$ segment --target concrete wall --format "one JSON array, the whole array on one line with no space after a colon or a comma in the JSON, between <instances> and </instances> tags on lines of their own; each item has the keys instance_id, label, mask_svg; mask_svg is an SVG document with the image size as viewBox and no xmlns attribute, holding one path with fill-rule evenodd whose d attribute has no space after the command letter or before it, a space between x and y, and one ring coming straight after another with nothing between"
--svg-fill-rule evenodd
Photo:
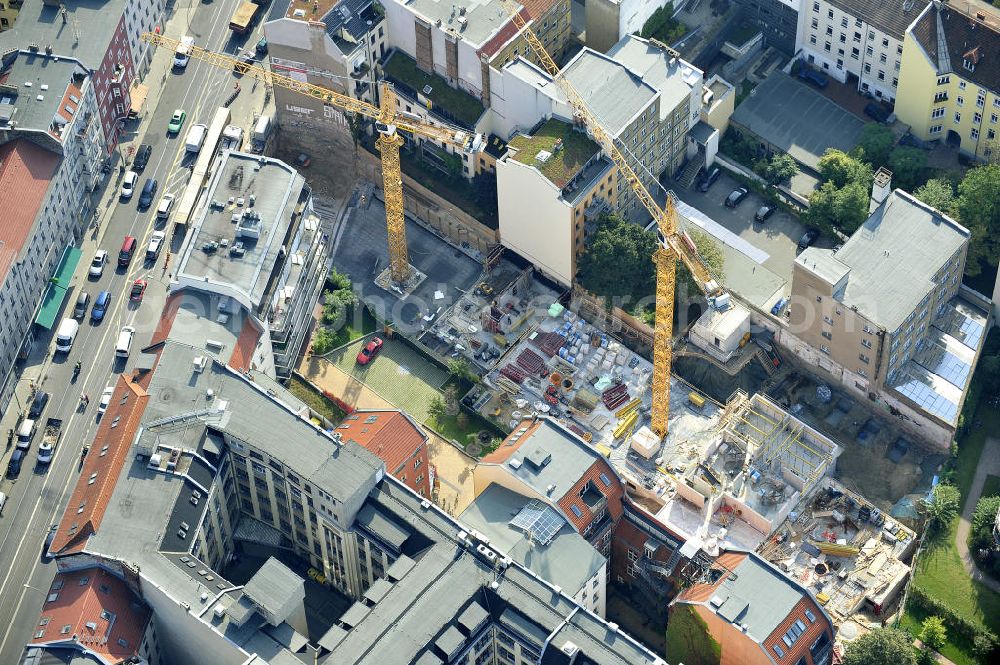
<instances>
[{"instance_id":1,"label":"concrete wall","mask_svg":"<svg viewBox=\"0 0 1000 665\"><path fill-rule=\"evenodd\" d=\"M516 132L527 132L542 119L554 116L565 119L572 119L573 113L569 106L554 99L553 85L539 86L525 80L506 68L501 70L490 69L490 93L489 131L507 141Z\"/></svg>"},{"instance_id":2,"label":"concrete wall","mask_svg":"<svg viewBox=\"0 0 1000 665\"><path fill-rule=\"evenodd\" d=\"M167 590L147 581L145 577L141 577L142 594L143 598L153 611L153 619L163 654L163 661L175 665L202 665L206 654L211 653L213 665L240 665L245 662L249 655L230 641L221 639L210 626L199 620L195 614L204 608L186 609L168 595ZM211 612L212 603L207 610Z\"/></svg>"},{"instance_id":3,"label":"concrete wall","mask_svg":"<svg viewBox=\"0 0 1000 665\"><path fill-rule=\"evenodd\" d=\"M561 196L561 190L533 167L508 158L497 161L497 185L501 244L527 259L542 273L565 286L572 285L575 274L575 245L573 235L573 209Z\"/></svg>"},{"instance_id":4,"label":"concrete wall","mask_svg":"<svg viewBox=\"0 0 1000 665\"><path fill-rule=\"evenodd\" d=\"M605 53L623 36L641 31L645 23L654 12L665 4L665 0L588 0L586 8L586 38L587 46Z\"/></svg>"}]
</instances>

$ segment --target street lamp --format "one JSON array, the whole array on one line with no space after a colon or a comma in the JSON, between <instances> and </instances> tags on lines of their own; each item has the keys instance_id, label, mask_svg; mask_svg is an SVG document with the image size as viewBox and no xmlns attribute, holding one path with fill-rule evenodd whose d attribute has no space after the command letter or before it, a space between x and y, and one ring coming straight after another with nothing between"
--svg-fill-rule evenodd
<instances>
[{"instance_id":1,"label":"street lamp","mask_svg":"<svg viewBox=\"0 0 1000 665\"><path fill-rule=\"evenodd\" d=\"M38 591L42 593L47 594L47 591L41 589L30 585L26 583L25 582L22 586L27 589L32 589L36 591Z\"/></svg>"}]
</instances>

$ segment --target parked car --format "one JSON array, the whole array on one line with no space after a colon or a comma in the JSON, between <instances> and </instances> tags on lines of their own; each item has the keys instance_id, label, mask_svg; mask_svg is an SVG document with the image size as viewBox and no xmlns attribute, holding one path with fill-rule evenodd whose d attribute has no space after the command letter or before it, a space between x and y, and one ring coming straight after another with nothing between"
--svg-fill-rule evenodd
<instances>
[{"instance_id":1,"label":"parked car","mask_svg":"<svg viewBox=\"0 0 1000 665\"><path fill-rule=\"evenodd\" d=\"M133 170L129 170L126 174L123 180L120 191L120 196L121 200L126 201L133 197L139 176L137 172Z\"/></svg>"},{"instance_id":2,"label":"parked car","mask_svg":"<svg viewBox=\"0 0 1000 665\"><path fill-rule=\"evenodd\" d=\"M808 229L801 237L798 243L798 249L803 250L814 244L820 234L817 229Z\"/></svg>"},{"instance_id":3,"label":"parked car","mask_svg":"<svg viewBox=\"0 0 1000 665\"><path fill-rule=\"evenodd\" d=\"M58 523L52 524L44 541L42 551L42 558L47 561L52 558L49 554L49 549L54 539L58 529Z\"/></svg>"},{"instance_id":4,"label":"parked car","mask_svg":"<svg viewBox=\"0 0 1000 665\"><path fill-rule=\"evenodd\" d=\"M358 365L367 365L382 349L384 344L382 339L378 337L375 337L360 351L356 359Z\"/></svg>"},{"instance_id":5,"label":"parked car","mask_svg":"<svg viewBox=\"0 0 1000 665\"><path fill-rule=\"evenodd\" d=\"M153 231L149 244L147 248L145 259L149 262L155 262L157 259L165 239L165 233L162 231Z\"/></svg>"},{"instance_id":6,"label":"parked car","mask_svg":"<svg viewBox=\"0 0 1000 665\"><path fill-rule=\"evenodd\" d=\"M870 102L865 106L864 111L865 114L877 122L884 123L888 119L891 114L892 113L882 105L875 102Z\"/></svg>"},{"instance_id":7,"label":"parked car","mask_svg":"<svg viewBox=\"0 0 1000 665\"><path fill-rule=\"evenodd\" d=\"M12 479L17 477L21 470L24 458L26 454L24 450L19 449L15 449L10 458L6 472L7 477Z\"/></svg>"},{"instance_id":8,"label":"parked car","mask_svg":"<svg viewBox=\"0 0 1000 665\"><path fill-rule=\"evenodd\" d=\"M775 206L772 204L765 204L760 206L755 214L755 221L763 223L773 214L775 210Z\"/></svg>"},{"instance_id":9,"label":"parked car","mask_svg":"<svg viewBox=\"0 0 1000 665\"><path fill-rule=\"evenodd\" d=\"M98 323L102 321L110 305L111 295L109 291L101 291L95 299L93 307L91 311L91 322Z\"/></svg>"},{"instance_id":10,"label":"parked car","mask_svg":"<svg viewBox=\"0 0 1000 665\"><path fill-rule=\"evenodd\" d=\"M176 109L172 115L167 128L169 134L178 134L182 127L186 118L186 112L182 109Z\"/></svg>"},{"instance_id":11,"label":"parked car","mask_svg":"<svg viewBox=\"0 0 1000 665\"><path fill-rule=\"evenodd\" d=\"M106 412L114 392L114 386L107 386L103 392L97 409L98 419Z\"/></svg>"},{"instance_id":12,"label":"parked car","mask_svg":"<svg viewBox=\"0 0 1000 665\"><path fill-rule=\"evenodd\" d=\"M164 194L159 203L157 208L156 215L157 219L165 219L168 217L174 202L174 195L169 193Z\"/></svg>"},{"instance_id":13,"label":"parked car","mask_svg":"<svg viewBox=\"0 0 1000 665\"><path fill-rule=\"evenodd\" d=\"M147 178L145 182L139 198L138 207L140 210L144 210L151 206L154 197L158 188L158 183L156 179L152 178Z\"/></svg>"},{"instance_id":14,"label":"parked car","mask_svg":"<svg viewBox=\"0 0 1000 665\"><path fill-rule=\"evenodd\" d=\"M804 65L800 70L798 76L800 79L820 89L824 89L828 86L829 81L825 75Z\"/></svg>"},{"instance_id":15,"label":"parked car","mask_svg":"<svg viewBox=\"0 0 1000 665\"><path fill-rule=\"evenodd\" d=\"M74 308L73 317L76 319L83 319L86 315L90 302L90 295L85 290L79 294Z\"/></svg>"},{"instance_id":16,"label":"parked car","mask_svg":"<svg viewBox=\"0 0 1000 665\"><path fill-rule=\"evenodd\" d=\"M43 412L50 398L50 394L40 390L35 393L35 397L32 401L28 414L29 418L37 420Z\"/></svg>"},{"instance_id":17,"label":"parked car","mask_svg":"<svg viewBox=\"0 0 1000 665\"><path fill-rule=\"evenodd\" d=\"M147 281L143 279L137 279L133 284L130 293L130 301L135 302L141 302L145 291L147 287Z\"/></svg>"},{"instance_id":18,"label":"parked car","mask_svg":"<svg viewBox=\"0 0 1000 665\"><path fill-rule=\"evenodd\" d=\"M748 196L749 190L744 187L739 187L731 192L726 199L725 202L726 207L735 208Z\"/></svg>"},{"instance_id":19,"label":"parked car","mask_svg":"<svg viewBox=\"0 0 1000 665\"><path fill-rule=\"evenodd\" d=\"M108 258L108 251L101 249L96 252L89 269L89 277L94 278L100 278L103 273L104 266L107 262Z\"/></svg>"},{"instance_id":20,"label":"parked car","mask_svg":"<svg viewBox=\"0 0 1000 665\"><path fill-rule=\"evenodd\" d=\"M708 172L703 174L698 185L698 190L703 193L708 192L711 187L718 179L721 175L721 169L718 167L712 167Z\"/></svg>"},{"instance_id":21,"label":"parked car","mask_svg":"<svg viewBox=\"0 0 1000 665\"><path fill-rule=\"evenodd\" d=\"M137 151L132 165L134 170L141 173L147 165L151 156L152 150L152 146L148 144L141 144Z\"/></svg>"}]
</instances>

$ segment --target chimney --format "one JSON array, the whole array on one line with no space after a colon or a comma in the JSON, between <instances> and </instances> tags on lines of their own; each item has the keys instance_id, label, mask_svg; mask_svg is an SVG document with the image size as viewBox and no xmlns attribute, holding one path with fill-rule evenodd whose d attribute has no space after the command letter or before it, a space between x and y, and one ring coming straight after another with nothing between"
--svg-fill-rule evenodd
<instances>
[{"instance_id":1,"label":"chimney","mask_svg":"<svg viewBox=\"0 0 1000 665\"><path fill-rule=\"evenodd\" d=\"M891 191L891 179L892 173L884 167L880 167L874 175L872 190L869 208L869 215L884 202L888 197Z\"/></svg>"}]
</instances>

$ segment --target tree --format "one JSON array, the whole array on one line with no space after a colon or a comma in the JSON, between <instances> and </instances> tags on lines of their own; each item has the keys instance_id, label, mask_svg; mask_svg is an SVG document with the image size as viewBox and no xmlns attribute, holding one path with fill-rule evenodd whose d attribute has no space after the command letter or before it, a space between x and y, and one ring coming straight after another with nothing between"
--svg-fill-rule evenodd
<instances>
[{"instance_id":1,"label":"tree","mask_svg":"<svg viewBox=\"0 0 1000 665\"><path fill-rule=\"evenodd\" d=\"M866 188L870 187L873 172L871 165L861 161L840 150L832 149L827 149L819 161L818 168L821 177L824 182L831 181L838 189L850 183L855 182L861 182Z\"/></svg>"},{"instance_id":2,"label":"tree","mask_svg":"<svg viewBox=\"0 0 1000 665\"><path fill-rule=\"evenodd\" d=\"M907 191L911 191L920 185L924 180L924 174L927 164L927 153L919 148L904 146L895 149L889 154L888 167L892 172L895 185Z\"/></svg>"},{"instance_id":3,"label":"tree","mask_svg":"<svg viewBox=\"0 0 1000 665\"><path fill-rule=\"evenodd\" d=\"M435 396L428 406L428 416L437 423L439 423L447 416L445 403L441 396Z\"/></svg>"},{"instance_id":4,"label":"tree","mask_svg":"<svg viewBox=\"0 0 1000 665\"><path fill-rule=\"evenodd\" d=\"M941 482L933 488L931 499L925 502L925 510L928 529L933 533L938 533L946 527L958 514L960 501L960 493L957 487L949 483Z\"/></svg>"},{"instance_id":5,"label":"tree","mask_svg":"<svg viewBox=\"0 0 1000 665\"><path fill-rule=\"evenodd\" d=\"M313 340L312 347L312 351L314 355L323 355L332 349L335 337L333 333L325 328L321 327L316 330Z\"/></svg>"},{"instance_id":6,"label":"tree","mask_svg":"<svg viewBox=\"0 0 1000 665\"><path fill-rule=\"evenodd\" d=\"M640 300L652 294L655 287L655 274L652 257L657 245L655 233L645 231L639 225L628 223L616 215L609 215L600 219L598 227L578 262L579 283L593 294L607 298L609 307L613 304L610 300L616 298L627 298Z\"/></svg>"},{"instance_id":7,"label":"tree","mask_svg":"<svg viewBox=\"0 0 1000 665\"><path fill-rule=\"evenodd\" d=\"M478 377L471 369L467 360L463 358L456 358L447 361L447 368L450 375L463 382L470 383L477 383Z\"/></svg>"},{"instance_id":8,"label":"tree","mask_svg":"<svg viewBox=\"0 0 1000 665\"><path fill-rule=\"evenodd\" d=\"M935 650L940 649L947 639L947 632L942 618L937 616L928 616L923 621L919 638L923 644Z\"/></svg>"},{"instance_id":9,"label":"tree","mask_svg":"<svg viewBox=\"0 0 1000 665\"><path fill-rule=\"evenodd\" d=\"M826 182L810 196L810 205L803 217L808 224L828 231L834 227L838 227L846 233L852 233L867 219L869 196L866 187L859 182L852 182L839 189L832 181Z\"/></svg>"},{"instance_id":10,"label":"tree","mask_svg":"<svg viewBox=\"0 0 1000 665\"><path fill-rule=\"evenodd\" d=\"M691 229L688 233L694 243L703 262L712 276L718 279L723 273L725 258L719 245L711 236L704 232ZM686 286L688 294L700 294L700 291L690 272L682 262L678 260L678 272L677 279Z\"/></svg>"},{"instance_id":11,"label":"tree","mask_svg":"<svg viewBox=\"0 0 1000 665\"><path fill-rule=\"evenodd\" d=\"M798 169L797 165L794 159L786 153L780 153L774 155L766 164L761 175L766 179L769 184L774 185L788 181L794 176Z\"/></svg>"},{"instance_id":12,"label":"tree","mask_svg":"<svg viewBox=\"0 0 1000 665\"><path fill-rule=\"evenodd\" d=\"M853 152L858 158L867 162L874 167L885 165L889 160L895 140L893 133L886 125L879 123L867 123L863 129L861 138L858 145Z\"/></svg>"},{"instance_id":13,"label":"tree","mask_svg":"<svg viewBox=\"0 0 1000 665\"><path fill-rule=\"evenodd\" d=\"M924 203L948 215L953 215L956 202L955 197L954 187L948 180L942 179L931 179L917 189L913 192L914 196Z\"/></svg>"},{"instance_id":14,"label":"tree","mask_svg":"<svg viewBox=\"0 0 1000 665\"><path fill-rule=\"evenodd\" d=\"M892 628L876 628L870 632L859 637L848 645L842 661L844 665L916 665L916 657L911 636L904 631Z\"/></svg>"},{"instance_id":15,"label":"tree","mask_svg":"<svg viewBox=\"0 0 1000 665\"><path fill-rule=\"evenodd\" d=\"M984 550L993 551L997 549L992 530L1000 505L1000 496L987 496L979 499L972 517L969 537L967 543L973 554Z\"/></svg>"},{"instance_id":16,"label":"tree","mask_svg":"<svg viewBox=\"0 0 1000 665\"><path fill-rule=\"evenodd\" d=\"M970 243L966 268L966 274L971 277L978 276L982 269L982 262L995 267L997 257L1000 252L1000 164L988 164L969 171L959 185L956 211L962 224L971 230L972 238Z\"/></svg>"}]
</instances>

